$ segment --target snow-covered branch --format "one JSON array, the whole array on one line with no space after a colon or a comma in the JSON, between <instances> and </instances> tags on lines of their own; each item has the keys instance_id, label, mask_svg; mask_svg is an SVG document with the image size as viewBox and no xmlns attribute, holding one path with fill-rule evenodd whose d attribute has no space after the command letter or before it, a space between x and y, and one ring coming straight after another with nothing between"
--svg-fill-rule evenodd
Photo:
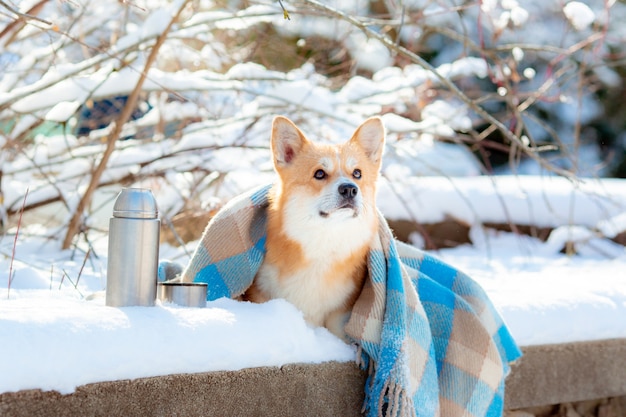
<instances>
[{"instance_id":1,"label":"snow-covered branch","mask_svg":"<svg viewBox=\"0 0 626 417\"><path fill-rule=\"evenodd\" d=\"M66 236L88 227L94 209L88 195L124 185L176 188L183 202L165 201L163 211L172 215L192 208L193 202L225 197L249 183L242 176L272 177L267 149L269 125L274 114L288 115L317 140L336 141L346 137L366 116L383 115L389 136L385 176L392 179L416 175L462 176L501 173L554 173L573 179L577 176L622 175L618 156L624 152L623 108L614 102L625 92L621 72L626 34L615 22L626 15L626 5L596 1L583 8L575 1L565 9L553 5L494 0L456 4L448 2L347 2L334 6L319 0L301 0L281 3L262 0L241 4L158 0L148 5L116 2L24 2L14 11L37 18L30 24L9 9L0 19L0 142L2 212L15 213L27 187L31 188L25 210L62 202L61 226L71 225ZM219 175L221 188L197 188L201 175ZM38 18L52 23L49 27L37 22Z\"/></svg>"}]
</instances>

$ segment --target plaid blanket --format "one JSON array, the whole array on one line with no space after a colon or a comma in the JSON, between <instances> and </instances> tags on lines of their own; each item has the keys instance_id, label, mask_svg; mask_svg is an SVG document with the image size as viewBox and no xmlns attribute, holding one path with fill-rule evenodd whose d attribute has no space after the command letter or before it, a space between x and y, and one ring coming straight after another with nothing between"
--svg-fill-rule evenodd
<instances>
[{"instance_id":1,"label":"plaid blanket","mask_svg":"<svg viewBox=\"0 0 626 417\"><path fill-rule=\"evenodd\" d=\"M379 236L368 255L368 277L345 328L347 335L358 345L358 363L370 373L365 388L364 413L368 416L388 415L393 416L502 416L504 400L504 380L509 370L509 363L522 355L510 334L484 292L472 279L429 254L395 240L386 222L381 215ZM207 282L209 299L240 296L250 286L264 257L267 197L270 186L264 186L233 199L210 221L189 263L182 273L183 281Z\"/></svg>"}]
</instances>

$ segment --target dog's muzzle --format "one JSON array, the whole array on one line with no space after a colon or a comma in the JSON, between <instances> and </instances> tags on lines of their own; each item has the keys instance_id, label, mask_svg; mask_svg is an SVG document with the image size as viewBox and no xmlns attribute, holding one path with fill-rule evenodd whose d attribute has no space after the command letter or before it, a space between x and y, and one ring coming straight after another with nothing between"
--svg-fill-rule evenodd
<instances>
[{"instance_id":1,"label":"dog's muzzle","mask_svg":"<svg viewBox=\"0 0 626 417\"><path fill-rule=\"evenodd\" d=\"M358 186L353 183L343 183L338 186L339 200L337 209L352 209L354 212L354 216L358 216L358 211L357 196L359 192Z\"/></svg>"},{"instance_id":2,"label":"dog's muzzle","mask_svg":"<svg viewBox=\"0 0 626 417\"><path fill-rule=\"evenodd\" d=\"M331 213L345 209L352 210L352 217L358 216L359 212L359 189L357 185L350 182L342 182L337 187L336 191L337 193L331 206L319 211L320 216L325 217L329 216Z\"/></svg>"}]
</instances>

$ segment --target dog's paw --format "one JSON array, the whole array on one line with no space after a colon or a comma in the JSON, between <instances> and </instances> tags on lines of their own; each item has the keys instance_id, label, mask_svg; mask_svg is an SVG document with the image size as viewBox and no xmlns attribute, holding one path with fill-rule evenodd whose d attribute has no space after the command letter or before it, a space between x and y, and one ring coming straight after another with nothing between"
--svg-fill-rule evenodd
<instances>
[{"instance_id":1,"label":"dog's paw","mask_svg":"<svg viewBox=\"0 0 626 417\"><path fill-rule=\"evenodd\" d=\"M183 266L179 263L167 260L161 260L158 265L157 276L158 282L173 281L177 281L180 277L183 271Z\"/></svg>"}]
</instances>

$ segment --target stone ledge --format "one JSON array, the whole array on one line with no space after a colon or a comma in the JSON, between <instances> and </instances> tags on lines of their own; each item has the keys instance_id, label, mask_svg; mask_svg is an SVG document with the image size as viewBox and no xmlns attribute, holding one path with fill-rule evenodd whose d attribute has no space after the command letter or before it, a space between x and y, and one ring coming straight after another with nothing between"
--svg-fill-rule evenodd
<instances>
[{"instance_id":1,"label":"stone ledge","mask_svg":"<svg viewBox=\"0 0 626 417\"><path fill-rule=\"evenodd\" d=\"M259 416L289 417L294 416L359 416L363 398L363 386L366 376L352 363L327 362L319 365L301 364L290 364L280 368L272 367L249 368L238 371L227 371L193 374L182 374L91 384L79 387L72 395L62 395L56 392L43 392L38 389L0 395L0 417L101 416L218 416L222 417Z\"/></svg>"},{"instance_id":2,"label":"stone ledge","mask_svg":"<svg viewBox=\"0 0 626 417\"><path fill-rule=\"evenodd\" d=\"M238 371L227 371L193 374L185 374L90 384L78 388L75 393L69 395L31 390L0 395L0 415L7 417L35 416L204 416L208 415L223 416L360 416L365 376L354 364L330 362L317 365L305 364L291 364L279 368L273 367L251 368ZM507 381L506 409L517 409L626 395L626 338L599 341L525 347L524 357L514 365Z\"/></svg>"},{"instance_id":3,"label":"stone ledge","mask_svg":"<svg viewBox=\"0 0 626 417\"><path fill-rule=\"evenodd\" d=\"M622 396L626 395L626 339L610 339L598 341L534 346L523 348L524 355L520 361L512 367L512 371L506 382L506 396L505 405L507 409L522 408Z\"/></svg>"}]
</instances>

